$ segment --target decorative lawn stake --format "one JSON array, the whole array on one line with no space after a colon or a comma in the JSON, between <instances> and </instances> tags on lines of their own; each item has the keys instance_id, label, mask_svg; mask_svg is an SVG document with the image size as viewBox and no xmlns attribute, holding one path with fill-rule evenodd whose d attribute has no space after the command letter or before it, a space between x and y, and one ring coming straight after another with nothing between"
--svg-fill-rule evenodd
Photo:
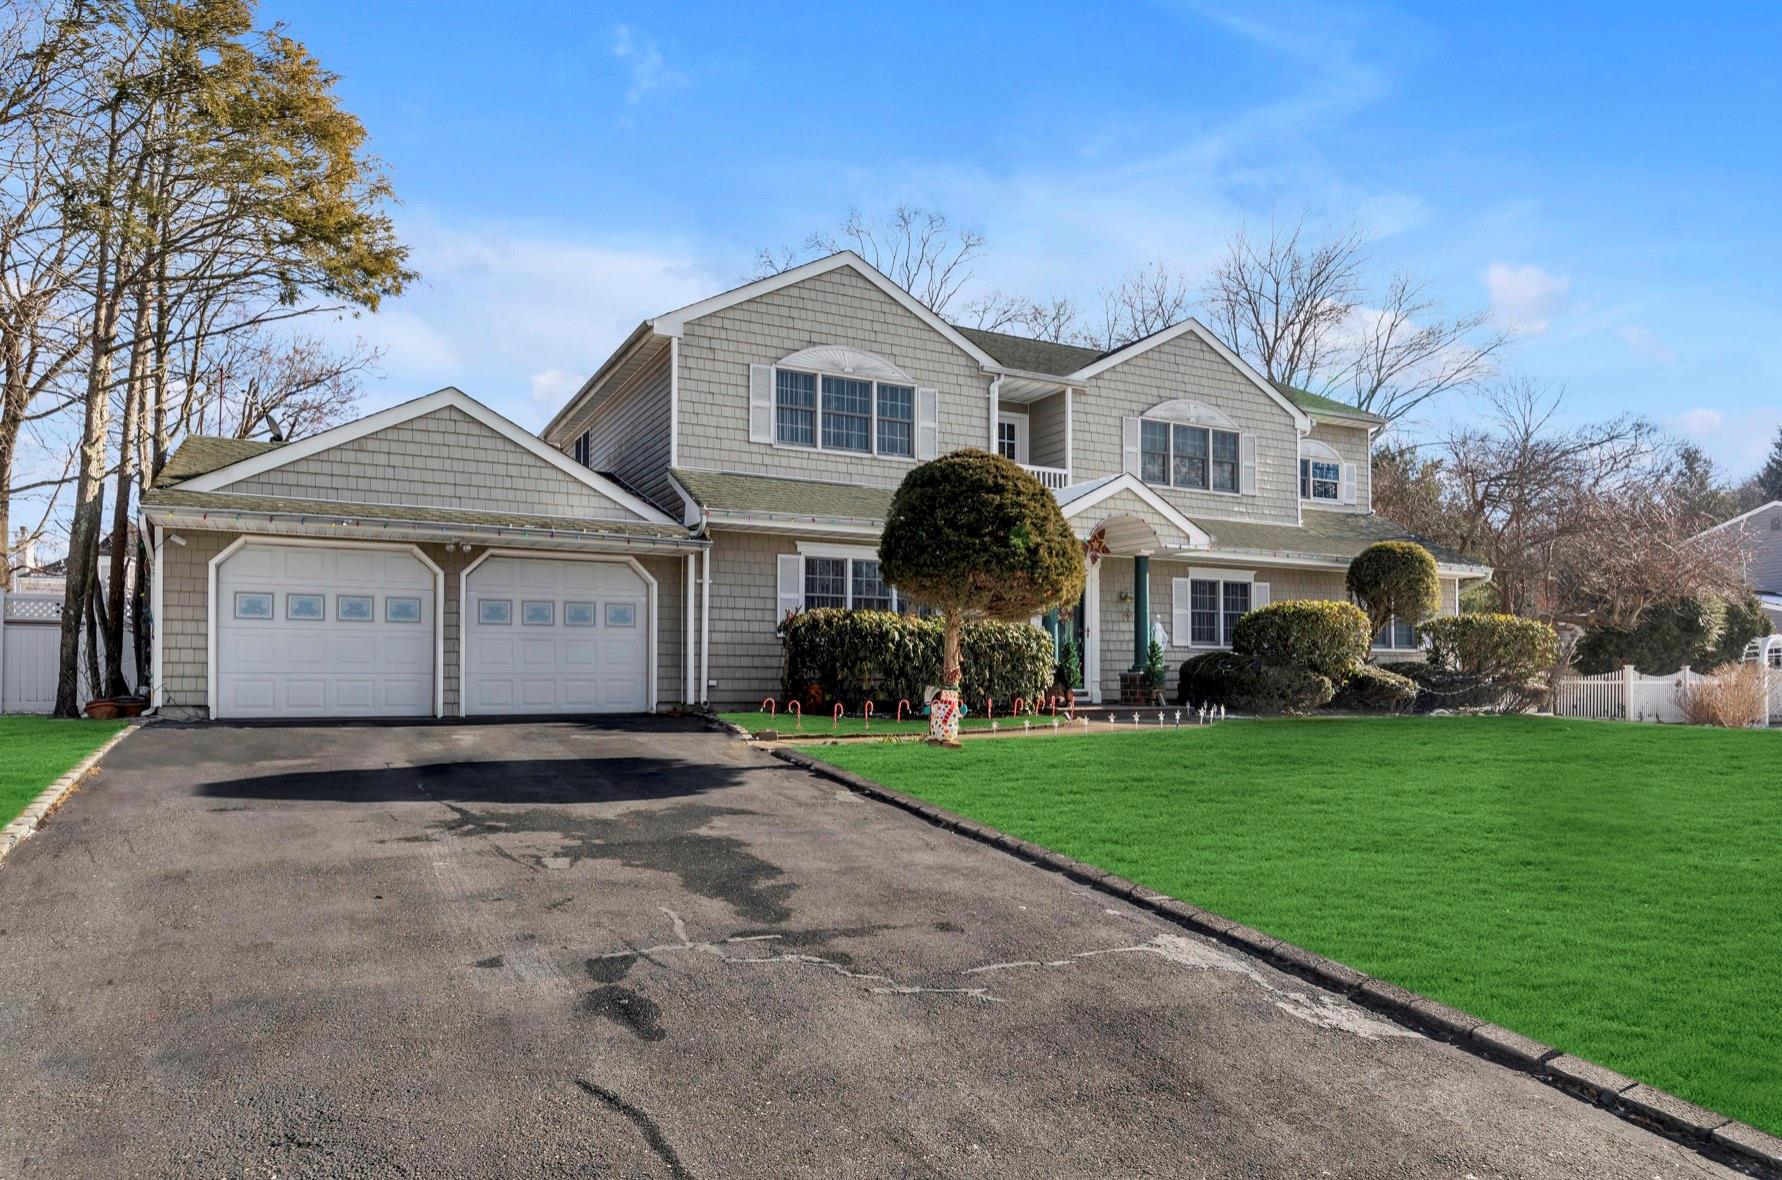
<instances>
[{"instance_id":1,"label":"decorative lawn stake","mask_svg":"<svg viewBox=\"0 0 1782 1180\"><path fill-rule=\"evenodd\" d=\"M872 699L868 699L864 705L864 729L869 731L874 708Z\"/></svg>"},{"instance_id":2,"label":"decorative lawn stake","mask_svg":"<svg viewBox=\"0 0 1782 1180\"><path fill-rule=\"evenodd\" d=\"M1181 722L1181 712L1178 708L1174 713L1174 728L1180 728Z\"/></svg>"},{"instance_id":3,"label":"decorative lawn stake","mask_svg":"<svg viewBox=\"0 0 1782 1180\"><path fill-rule=\"evenodd\" d=\"M895 714L895 720L901 723L905 711L910 709L910 702L906 699L900 699L897 703Z\"/></svg>"},{"instance_id":4,"label":"decorative lawn stake","mask_svg":"<svg viewBox=\"0 0 1782 1180\"><path fill-rule=\"evenodd\" d=\"M832 730L838 730L840 721L843 715L844 709L844 705L839 702L835 705L833 715Z\"/></svg>"},{"instance_id":5,"label":"decorative lawn stake","mask_svg":"<svg viewBox=\"0 0 1782 1180\"><path fill-rule=\"evenodd\" d=\"M985 701L985 707L986 717L994 721L994 699L987 697Z\"/></svg>"},{"instance_id":6,"label":"decorative lawn stake","mask_svg":"<svg viewBox=\"0 0 1782 1180\"><path fill-rule=\"evenodd\" d=\"M771 696L763 700L761 711L768 712L771 720L777 713L777 701Z\"/></svg>"},{"instance_id":7,"label":"decorative lawn stake","mask_svg":"<svg viewBox=\"0 0 1782 1180\"><path fill-rule=\"evenodd\" d=\"M802 712L802 707L800 702L794 698L788 702L788 708L795 718L795 730L801 730Z\"/></svg>"},{"instance_id":8,"label":"decorative lawn stake","mask_svg":"<svg viewBox=\"0 0 1782 1180\"><path fill-rule=\"evenodd\" d=\"M1051 491L1016 463L982 450L964 449L911 468L894 494L878 543L881 576L906 599L938 610L943 617L939 686L930 715L930 742L957 746L962 679L961 641L964 625L977 619L1020 622L1079 598L1085 581L1084 550Z\"/></svg>"},{"instance_id":9,"label":"decorative lawn stake","mask_svg":"<svg viewBox=\"0 0 1782 1180\"><path fill-rule=\"evenodd\" d=\"M1030 735L1031 730L1031 724L1030 720L1024 718L1022 722L1024 736Z\"/></svg>"}]
</instances>

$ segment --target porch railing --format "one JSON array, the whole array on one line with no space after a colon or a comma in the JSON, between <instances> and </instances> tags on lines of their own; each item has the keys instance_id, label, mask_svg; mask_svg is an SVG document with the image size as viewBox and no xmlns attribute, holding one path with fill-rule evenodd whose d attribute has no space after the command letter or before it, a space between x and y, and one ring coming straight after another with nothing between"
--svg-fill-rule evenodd
<instances>
[{"instance_id":1,"label":"porch railing","mask_svg":"<svg viewBox=\"0 0 1782 1180\"><path fill-rule=\"evenodd\" d=\"M1020 464L1022 468L1040 480L1043 485L1049 489L1056 490L1069 486L1069 472L1064 468L1046 467L1027 464Z\"/></svg>"}]
</instances>

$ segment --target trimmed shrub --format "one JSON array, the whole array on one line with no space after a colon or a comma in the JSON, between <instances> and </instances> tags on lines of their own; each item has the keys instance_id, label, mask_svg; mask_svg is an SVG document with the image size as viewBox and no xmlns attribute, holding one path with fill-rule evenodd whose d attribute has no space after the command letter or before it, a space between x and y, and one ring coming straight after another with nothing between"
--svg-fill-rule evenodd
<instances>
[{"instance_id":1,"label":"trimmed shrub","mask_svg":"<svg viewBox=\"0 0 1782 1180\"><path fill-rule=\"evenodd\" d=\"M1337 693L1331 704L1332 708L1352 711L1397 713L1411 710L1419 694L1418 684L1409 677L1376 665L1364 665L1353 673Z\"/></svg>"},{"instance_id":2,"label":"trimmed shrub","mask_svg":"<svg viewBox=\"0 0 1782 1180\"><path fill-rule=\"evenodd\" d=\"M1417 685L1418 693L1412 707L1412 712L1463 711L1511 714L1526 712L1539 706L1548 697L1549 685L1543 676L1493 678L1421 662L1407 662L1395 666Z\"/></svg>"},{"instance_id":3,"label":"trimmed shrub","mask_svg":"<svg viewBox=\"0 0 1782 1180\"><path fill-rule=\"evenodd\" d=\"M1440 610L1440 585L1435 558L1422 546L1412 541L1382 541L1369 546L1352 560L1346 573L1346 587L1369 617L1371 638L1380 635L1394 618L1408 624L1417 624Z\"/></svg>"},{"instance_id":4,"label":"trimmed shrub","mask_svg":"<svg viewBox=\"0 0 1782 1180\"><path fill-rule=\"evenodd\" d=\"M1263 664L1255 657L1232 652L1211 652L1185 660L1179 672L1177 703L1188 706L1221 705L1234 712L1256 714L1311 711L1331 702L1335 689L1328 678L1301 667Z\"/></svg>"},{"instance_id":5,"label":"trimmed shrub","mask_svg":"<svg viewBox=\"0 0 1782 1180\"><path fill-rule=\"evenodd\" d=\"M1418 629L1428 644L1427 664L1434 669L1463 673L1485 680L1501 682L1522 681L1547 674L1558 660L1558 634L1547 623L1506 614L1466 614L1429 620Z\"/></svg>"},{"instance_id":6,"label":"trimmed shrub","mask_svg":"<svg viewBox=\"0 0 1782 1180\"><path fill-rule=\"evenodd\" d=\"M1232 648L1235 653L1251 656L1264 665L1307 669L1333 684L1344 682L1367 657L1372 637L1366 614L1353 604L1339 601L1291 600L1272 603L1243 615L1234 629Z\"/></svg>"},{"instance_id":7,"label":"trimmed shrub","mask_svg":"<svg viewBox=\"0 0 1782 1180\"><path fill-rule=\"evenodd\" d=\"M1643 675L1666 675L1695 664L1716 646L1727 625L1727 605L1718 598L1685 598L1646 607L1634 628L1602 626L1589 628L1578 641L1574 654L1575 670L1587 675L1615 670L1632 663Z\"/></svg>"},{"instance_id":8,"label":"trimmed shrub","mask_svg":"<svg viewBox=\"0 0 1782 1180\"><path fill-rule=\"evenodd\" d=\"M1714 649L1700 654L1691 666L1693 670L1704 672L1722 665L1741 661L1746 647L1750 641L1770 635L1773 629L1770 620L1761 603L1754 595L1746 594L1743 598L1727 602L1724 627Z\"/></svg>"},{"instance_id":9,"label":"trimmed shrub","mask_svg":"<svg viewBox=\"0 0 1782 1180\"><path fill-rule=\"evenodd\" d=\"M941 683L942 622L885 612L823 608L794 613L779 626L783 644L783 692L812 709L842 703L855 710L869 697L882 707L904 698L919 706L924 688ZM962 696L971 708L980 708L986 696L1004 705L1018 696L1030 701L1042 696L1052 682L1054 668L1051 642L1046 633L1026 623L975 622L965 625L960 641L966 665Z\"/></svg>"}]
</instances>

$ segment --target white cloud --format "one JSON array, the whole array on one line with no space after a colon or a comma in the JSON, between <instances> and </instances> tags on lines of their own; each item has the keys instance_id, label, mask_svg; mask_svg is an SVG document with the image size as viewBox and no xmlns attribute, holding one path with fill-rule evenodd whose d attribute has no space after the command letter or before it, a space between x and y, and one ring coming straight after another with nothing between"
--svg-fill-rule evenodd
<instances>
[{"instance_id":1,"label":"white cloud","mask_svg":"<svg viewBox=\"0 0 1782 1180\"><path fill-rule=\"evenodd\" d=\"M686 83L685 76L667 66L661 51L655 42L642 36L632 26L621 24L615 28L611 54L627 65L631 73L631 84L626 93L626 103L636 105L652 92L678 88Z\"/></svg>"},{"instance_id":2,"label":"white cloud","mask_svg":"<svg viewBox=\"0 0 1782 1180\"><path fill-rule=\"evenodd\" d=\"M411 263L423 277L412 289L377 313L339 321L329 332L339 340L357 335L386 350L382 379L368 388L367 409L375 409L452 383L527 426L541 426L557 407L644 318L690 303L730 285L700 267L689 249L605 241L546 228L442 220L425 214L400 217L398 231L411 247Z\"/></svg>"},{"instance_id":3,"label":"white cloud","mask_svg":"<svg viewBox=\"0 0 1782 1180\"><path fill-rule=\"evenodd\" d=\"M580 375L557 368L548 368L532 375L530 379L531 390L530 397L532 401L554 410L579 388L587 374Z\"/></svg>"},{"instance_id":4,"label":"white cloud","mask_svg":"<svg viewBox=\"0 0 1782 1180\"><path fill-rule=\"evenodd\" d=\"M1489 295L1492 320L1501 327L1525 335L1536 335L1547 332L1554 309L1570 289L1570 277L1554 275L1535 265L1514 266L1503 262L1494 262L1487 267L1483 277Z\"/></svg>"},{"instance_id":5,"label":"white cloud","mask_svg":"<svg viewBox=\"0 0 1782 1180\"><path fill-rule=\"evenodd\" d=\"M1653 360L1663 363L1668 363L1676 359L1676 353L1657 339L1645 328L1635 325L1628 325L1620 328L1619 333L1625 342L1636 351Z\"/></svg>"},{"instance_id":6,"label":"white cloud","mask_svg":"<svg viewBox=\"0 0 1782 1180\"><path fill-rule=\"evenodd\" d=\"M1701 439L1718 434L1724 428L1725 420L1724 415L1718 410L1702 407L1695 407L1678 416L1676 420L1677 429L1686 436L1695 439Z\"/></svg>"},{"instance_id":7,"label":"white cloud","mask_svg":"<svg viewBox=\"0 0 1782 1180\"><path fill-rule=\"evenodd\" d=\"M1742 478L1761 465L1777 437L1778 427L1782 425L1782 412L1773 407L1723 410L1717 408L1696 406L1669 419L1669 425L1680 434L1699 445L1734 478Z\"/></svg>"}]
</instances>

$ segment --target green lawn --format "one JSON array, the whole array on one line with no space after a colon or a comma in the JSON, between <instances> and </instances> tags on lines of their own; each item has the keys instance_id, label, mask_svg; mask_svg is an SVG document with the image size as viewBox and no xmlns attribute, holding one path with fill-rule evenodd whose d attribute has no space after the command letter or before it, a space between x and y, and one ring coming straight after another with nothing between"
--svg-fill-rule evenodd
<instances>
[{"instance_id":1,"label":"green lawn","mask_svg":"<svg viewBox=\"0 0 1782 1180\"><path fill-rule=\"evenodd\" d=\"M844 716L837 724L831 714L810 714L801 718L801 729L795 731L793 717L783 711L775 717L760 711L720 713L722 719L753 733L771 728L786 737L799 733L817 737L868 733L889 735L927 734L929 721L922 717L898 721L891 715L875 715L869 728L860 716ZM962 719L962 729L988 728L990 720L974 713ZM1043 718L1031 718L1036 728L1043 725L1049 728L1050 716ZM997 722L1003 729L1011 725L1008 717L997 717ZM1020 723L1016 720L1014 727L1019 728Z\"/></svg>"},{"instance_id":2,"label":"green lawn","mask_svg":"<svg viewBox=\"0 0 1782 1180\"><path fill-rule=\"evenodd\" d=\"M1764 1128L1782 1133L1782 1038L1775 1033L1782 981L1782 733L1496 717L1380 718L1235 721L1205 729L967 744L957 751L890 742L823 749L821 758L1255 927Z\"/></svg>"},{"instance_id":3,"label":"green lawn","mask_svg":"<svg viewBox=\"0 0 1782 1180\"><path fill-rule=\"evenodd\" d=\"M30 715L4 715L0 717L0 828L12 821L40 792L122 728L124 722L59 719Z\"/></svg>"}]
</instances>

